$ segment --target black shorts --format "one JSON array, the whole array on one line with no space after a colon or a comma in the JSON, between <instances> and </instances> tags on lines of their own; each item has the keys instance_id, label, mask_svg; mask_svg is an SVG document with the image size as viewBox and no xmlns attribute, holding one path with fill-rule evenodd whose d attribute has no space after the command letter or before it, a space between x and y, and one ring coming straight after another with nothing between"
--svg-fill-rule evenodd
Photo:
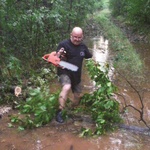
<instances>
[{"instance_id":1,"label":"black shorts","mask_svg":"<svg viewBox=\"0 0 150 150\"><path fill-rule=\"evenodd\" d=\"M59 81L62 87L66 84L71 84L71 88L73 93L81 93L81 84L80 83L75 85L71 82L71 80L69 76L65 74L61 74L63 75L60 75L60 77Z\"/></svg>"}]
</instances>

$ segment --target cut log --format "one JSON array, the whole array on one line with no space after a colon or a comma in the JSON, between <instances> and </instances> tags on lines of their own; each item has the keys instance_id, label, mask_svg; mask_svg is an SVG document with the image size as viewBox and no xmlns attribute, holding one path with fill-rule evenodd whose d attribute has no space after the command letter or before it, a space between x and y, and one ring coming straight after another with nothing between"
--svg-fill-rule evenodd
<instances>
[{"instance_id":1,"label":"cut log","mask_svg":"<svg viewBox=\"0 0 150 150\"><path fill-rule=\"evenodd\" d=\"M9 86L1 84L0 85L0 91L8 92L13 93L17 98L19 95L19 93L20 95L22 90L21 87L17 86Z\"/></svg>"},{"instance_id":2,"label":"cut log","mask_svg":"<svg viewBox=\"0 0 150 150\"><path fill-rule=\"evenodd\" d=\"M20 95L22 90L21 87L17 86L13 86L9 88L14 92L15 96L19 97L17 96L19 96L19 93Z\"/></svg>"}]
</instances>

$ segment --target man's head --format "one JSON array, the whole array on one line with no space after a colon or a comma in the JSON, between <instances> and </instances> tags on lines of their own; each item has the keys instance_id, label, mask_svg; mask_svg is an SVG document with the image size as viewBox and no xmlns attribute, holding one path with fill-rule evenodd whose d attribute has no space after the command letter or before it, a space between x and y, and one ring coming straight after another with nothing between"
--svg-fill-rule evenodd
<instances>
[{"instance_id":1,"label":"man's head","mask_svg":"<svg viewBox=\"0 0 150 150\"><path fill-rule=\"evenodd\" d=\"M70 34L70 38L71 42L75 45L79 45L80 44L83 37L83 32L81 28L79 27L74 27L71 33Z\"/></svg>"}]
</instances>

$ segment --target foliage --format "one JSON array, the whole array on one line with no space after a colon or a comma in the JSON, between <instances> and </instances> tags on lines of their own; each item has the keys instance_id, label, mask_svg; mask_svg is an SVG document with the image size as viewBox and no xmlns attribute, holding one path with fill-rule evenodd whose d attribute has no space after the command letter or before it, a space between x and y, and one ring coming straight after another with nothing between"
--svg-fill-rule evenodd
<instances>
[{"instance_id":1,"label":"foliage","mask_svg":"<svg viewBox=\"0 0 150 150\"><path fill-rule=\"evenodd\" d=\"M123 15L124 16L126 12L125 7L127 6L127 2L129 1L125 0L109 0L110 4L109 8L112 10L112 14L115 16Z\"/></svg>"},{"instance_id":2,"label":"foliage","mask_svg":"<svg viewBox=\"0 0 150 150\"><path fill-rule=\"evenodd\" d=\"M92 12L93 0L71 1L73 0L55 0L57 1L49 0L48 1L42 0L34 1L30 0L24 1L18 1L14 0L8 1L1 1L2 8L0 8L1 14L1 19L0 26L1 30L0 34L2 42L1 47L6 49L7 53L13 54L17 56L23 55L24 57L29 59L35 57L39 56L53 48L55 48L56 44L63 38L67 37L70 31L73 26L78 26L82 25L86 16L89 11Z\"/></svg>"},{"instance_id":3,"label":"foliage","mask_svg":"<svg viewBox=\"0 0 150 150\"><path fill-rule=\"evenodd\" d=\"M98 135L101 134L105 134L105 132L109 131L114 129L114 123L122 121L119 115L119 103L112 97L112 93L117 90L116 86L111 83L108 76L108 67L110 66L106 65L107 66L103 68L103 72L102 70L102 66L101 66L97 63L96 63L92 60L88 60L87 63L87 68L92 80L95 81L96 85L98 86L96 90L91 94L86 93L86 94L83 95L80 101L81 104L85 106L81 108L83 109L83 110L91 114L92 119L95 121L96 125L95 129L92 134L90 129L83 128L81 129L82 133L81 135L89 135L94 134Z\"/></svg>"},{"instance_id":4,"label":"foliage","mask_svg":"<svg viewBox=\"0 0 150 150\"><path fill-rule=\"evenodd\" d=\"M19 129L29 128L38 127L43 125L47 123L55 116L55 112L58 107L58 100L57 102L58 96L58 91L54 93L49 94L49 89L44 89L37 87L37 88L29 90L29 96L24 103L22 100L21 102L15 107L19 109L21 114L26 114L25 117L19 117L19 115L13 115L9 116L12 123L18 123L19 125Z\"/></svg>"},{"instance_id":5,"label":"foliage","mask_svg":"<svg viewBox=\"0 0 150 150\"><path fill-rule=\"evenodd\" d=\"M94 4L94 9L98 10L102 10L103 9L108 8L109 2L109 0L96 0Z\"/></svg>"},{"instance_id":6,"label":"foliage","mask_svg":"<svg viewBox=\"0 0 150 150\"><path fill-rule=\"evenodd\" d=\"M112 14L116 16L120 16L121 15L126 17L126 20L129 20L132 25L136 27L136 29L140 30L142 28L143 30L142 26L147 27L145 26L149 26L150 22L150 15L149 17L150 9L150 1L144 0L137 0L139 1L135 0L110 0L110 9L112 10Z\"/></svg>"},{"instance_id":7,"label":"foliage","mask_svg":"<svg viewBox=\"0 0 150 150\"><path fill-rule=\"evenodd\" d=\"M92 132L90 128L81 127L81 130L80 137L87 136L91 136L92 134Z\"/></svg>"},{"instance_id":8,"label":"foliage","mask_svg":"<svg viewBox=\"0 0 150 150\"><path fill-rule=\"evenodd\" d=\"M24 100L25 99L27 90L27 88L32 87L42 87L50 83L53 79L57 79L56 72L56 68L52 65L43 61L39 64L36 63L36 59L34 64L30 63L31 62L26 63L26 66L21 66L20 59L19 61L16 57L10 56L6 62L7 62L6 65L3 61L3 66L4 67L0 68L1 72L1 76L4 78L0 78L1 79L1 83L4 83L5 87L8 87L7 89L8 89L6 93L6 90L1 90L0 102L1 106L3 104L10 104L14 103L18 98L17 102L22 96ZM20 96L19 94L19 98L15 97L13 94L10 93L9 95L9 86L10 87L14 85L16 85L21 87L22 88L22 92Z\"/></svg>"},{"instance_id":9,"label":"foliage","mask_svg":"<svg viewBox=\"0 0 150 150\"><path fill-rule=\"evenodd\" d=\"M1 70L2 74L0 75L4 78L5 77L7 79L5 83L13 83L10 81L17 79L17 78L20 79L20 76L22 71L20 67L20 60L15 57L11 55L7 58L6 63L5 65L4 63L2 64L6 67L2 67ZM10 80L11 79L13 80Z\"/></svg>"},{"instance_id":10,"label":"foliage","mask_svg":"<svg viewBox=\"0 0 150 150\"><path fill-rule=\"evenodd\" d=\"M40 68L36 68L36 71L31 69L32 70L27 70L30 72L24 72L21 74L27 77L28 77L27 82L27 86L26 87L22 87L25 89L22 94L20 101L15 102L15 108L19 109L19 114L9 116L12 123L18 123L19 126L18 127L19 130L22 130L26 128L32 128L40 126L47 123L55 116L55 112L58 107L58 103L57 99L58 99L59 90L53 93L50 93L49 86L46 85L49 85L50 81L56 77L54 74L55 73L53 69L55 69L53 67L49 67L45 65L45 66ZM29 87L28 88L28 89L25 88Z\"/></svg>"}]
</instances>

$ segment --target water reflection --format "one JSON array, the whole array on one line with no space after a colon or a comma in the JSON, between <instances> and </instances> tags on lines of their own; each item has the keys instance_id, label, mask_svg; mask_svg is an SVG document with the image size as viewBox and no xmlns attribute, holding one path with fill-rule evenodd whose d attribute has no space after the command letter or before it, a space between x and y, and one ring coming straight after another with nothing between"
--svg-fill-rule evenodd
<instances>
[{"instance_id":1,"label":"water reflection","mask_svg":"<svg viewBox=\"0 0 150 150\"><path fill-rule=\"evenodd\" d=\"M91 39L92 42L86 41L84 42L87 44L89 49L93 55L95 61L101 65L101 68L100 69L104 71L104 68L103 68L107 63L109 55L109 48L108 44L109 44L108 40L106 39L102 36L99 37ZM110 67L108 71L108 76L111 81L113 77L113 75L114 69L110 61L109 63Z\"/></svg>"},{"instance_id":2,"label":"water reflection","mask_svg":"<svg viewBox=\"0 0 150 150\"><path fill-rule=\"evenodd\" d=\"M93 45L90 46L90 50L91 49L95 60L101 64L102 65L104 65L107 60L108 56L108 41L106 38L105 40L103 36L98 37L100 38L94 38L93 41Z\"/></svg>"}]
</instances>

